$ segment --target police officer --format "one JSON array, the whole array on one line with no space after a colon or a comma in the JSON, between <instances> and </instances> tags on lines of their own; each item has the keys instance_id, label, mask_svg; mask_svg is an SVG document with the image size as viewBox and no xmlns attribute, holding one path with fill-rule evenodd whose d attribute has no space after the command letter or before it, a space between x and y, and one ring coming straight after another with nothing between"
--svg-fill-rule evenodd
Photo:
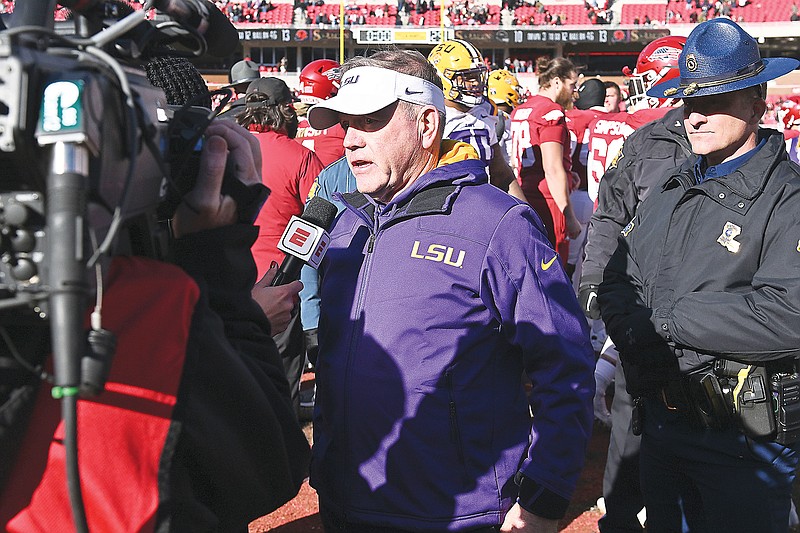
<instances>
[{"instance_id":1,"label":"police officer","mask_svg":"<svg viewBox=\"0 0 800 533\"><path fill-rule=\"evenodd\" d=\"M606 265L615 248L619 232L633 217L647 194L656 187L666 171L679 165L692 155L683 124L683 112L679 100L647 97L641 92L637 112L624 114L624 120L610 114L609 119L618 120L632 128L661 111L664 115L636 129L626 138L619 154L609 154L614 160L599 181L598 203L589 225L579 291L580 301L588 319L600 319L600 312L596 294ZM633 403L625 388L625 381L621 368L616 368L618 359L613 343L607 341L601 351L595 371L597 390L595 398L595 415L598 419L611 421L611 433L603 480L604 515L598 522L600 533L641 532L640 512L643 506L639 480L639 436L633 434L630 426ZM643 49L632 77L642 79L641 85L632 82L633 87L641 86L643 91L652 87L643 80L654 79L653 85L672 76L671 72L676 71L678 54L685 44L685 37L670 36L658 39ZM605 393L612 379L614 383L614 395L610 414L604 415L607 410ZM660 49L663 55L655 62L653 49ZM654 77L655 69L668 75Z\"/></svg>"},{"instance_id":2,"label":"police officer","mask_svg":"<svg viewBox=\"0 0 800 533\"><path fill-rule=\"evenodd\" d=\"M719 18L698 25L691 33L679 60L680 77L651 87L647 96L684 99L684 126L695 156L665 175L621 233L618 248L607 266L599 292L600 307L607 329L619 349L629 392L636 398L633 429L642 432L641 457L642 488L648 517L648 532L701 531L787 531L791 490L798 459L794 444L800 435L789 418L786 429L775 425L772 395L782 398L782 384L793 379L800 350L796 333L800 327L800 220L800 167L788 160L781 134L758 127L765 110L766 82L794 70L800 62L789 58L762 59L755 40L731 20Z\"/></svg>"}]
</instances>

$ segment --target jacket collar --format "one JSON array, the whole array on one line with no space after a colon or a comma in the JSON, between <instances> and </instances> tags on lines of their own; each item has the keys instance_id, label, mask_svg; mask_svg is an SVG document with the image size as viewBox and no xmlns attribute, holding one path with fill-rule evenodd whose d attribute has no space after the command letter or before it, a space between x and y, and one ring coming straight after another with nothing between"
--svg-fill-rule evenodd
<instances>
[{"instance_id":1,"label":"jacket collar","mask_svg":"<svg viewBox=\"0 0 800 533\"><path fill-rule=\"evenodd\" d=\"M764 189L773 168L779 163L788 158L786 152L782 133L768 128L760 128L758 134L758 142L766 137L766 144L748 161L739 168L730 174L719 178L709 179L696 187L715 200L740 212L745 212ZM670 189L681 183L686 190L694 185L693 175L696 158L692 157L681 165L679 171L674 173L664 184L663 189Z\"/></svg>"},{"instance_id":2,"label":"jacket collar","mask_svg":"<svg viewBox=\"0 0 800 533\"><path fill-rule=\"evenodd\" d=\"M349 206L368 215L371 221L376 213L391 213L390 220L429 214L447 213L462 187L489 182L484 163L477 158L477 153L471 145L459 141L443 140L442 150L437 167L419 177L406 189L384 206L380 205L372 198L359 192L348 193L341 195L342 201Z\"/></svg>"},{"instance_id":3,"label":"jacket collar","mask_svg":"<svg viewBox=\"0 0 800 533\"><path fill-rule=\"evenodd\" d=\"M658 132L667 131L684 138L688 145L688 140L686 136L685 128L683 120L684 116L683 107L676 107L665 114L662 120L660 120L654 128L654 132Z\"/></svg>"}]
</instances>

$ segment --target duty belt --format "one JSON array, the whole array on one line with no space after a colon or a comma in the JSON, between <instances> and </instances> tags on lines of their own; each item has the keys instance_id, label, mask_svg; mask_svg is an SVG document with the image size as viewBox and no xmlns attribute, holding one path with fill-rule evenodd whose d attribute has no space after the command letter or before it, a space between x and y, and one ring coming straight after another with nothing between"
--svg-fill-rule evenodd
<instances>
[{"instance_id":1,"label":"duty belt","mask_svg":"<svg viewBox=\"0 0 800 533\"><path fill-rule=\"evenodd\" d=\"M749 437L774 441L785 444L800 440L800 375L796 370L797 361L790 359L771 362L766 365L749 365L728 360L718 359L713 366L691 372L669 381L658 391L657 397L669 411L678 414L694 427L718 429L736 428Z\"/></svg>"},{"instance_id":2,"label":"duty belt","mask_svg":"<svg viewBox=\"0 0 800 533\"><path fill-rule=\"evenodd\" d=\"M669 381L660 391L659 397L669 411L677 413L687 420L692 426L703 428L725 429L732 426L731 414L717 377L711 370L706 370L682 375L677 379Z\"/></svg>"}]
</instances>

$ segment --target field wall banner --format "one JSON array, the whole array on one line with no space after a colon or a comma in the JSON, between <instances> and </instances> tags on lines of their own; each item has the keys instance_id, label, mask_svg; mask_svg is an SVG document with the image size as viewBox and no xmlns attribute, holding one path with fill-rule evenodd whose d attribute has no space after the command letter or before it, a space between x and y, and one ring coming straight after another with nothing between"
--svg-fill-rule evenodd
<instances>
[{"instance_id":1,"label":"field wall banner","mask_svg":"<svg viewBox=\"0 0 800 533\"><path fill-rule=\"evenodd\" d=\"M587 28L561 29L556 26L541 27L533 26L520 26L509 29L459 29L445 28L443 34L440 28L430 27L423 28L405 27L386 28L382 27L351 26L345 29L345 39L364 45L373 45L436 44L444 39L458 38L471 42L478 46L552 45L560 43L593 43L604 44L627 43L645 43L670 34L669 29L603 29ZM309 28L268 28L238 29L239 39L243 42L265 41L273 43L310 43L339 41L339 28Z\"/></svg>"}]
</instances>

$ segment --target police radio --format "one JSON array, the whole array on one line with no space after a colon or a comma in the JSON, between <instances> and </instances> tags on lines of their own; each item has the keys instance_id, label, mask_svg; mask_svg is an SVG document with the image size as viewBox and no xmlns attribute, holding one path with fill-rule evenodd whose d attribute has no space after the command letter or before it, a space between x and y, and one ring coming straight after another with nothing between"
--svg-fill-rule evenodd
<instances>
[{"instance_id":1,"label":"police radio","mask_svg":"<svg viewBox=\"0 0 800 533\"><path fill-rule=\"evenodd\" d=\"M761 365L749 365L729 360L719 359L714 364L714 373L719 379L721 389L736 421L741 429L746 435L758 439L773 440L781 444L788 444L800 440L800 374L797 369L798 361L793 359L786 361L776 361Z\"/></svg>"}]
</instances>

